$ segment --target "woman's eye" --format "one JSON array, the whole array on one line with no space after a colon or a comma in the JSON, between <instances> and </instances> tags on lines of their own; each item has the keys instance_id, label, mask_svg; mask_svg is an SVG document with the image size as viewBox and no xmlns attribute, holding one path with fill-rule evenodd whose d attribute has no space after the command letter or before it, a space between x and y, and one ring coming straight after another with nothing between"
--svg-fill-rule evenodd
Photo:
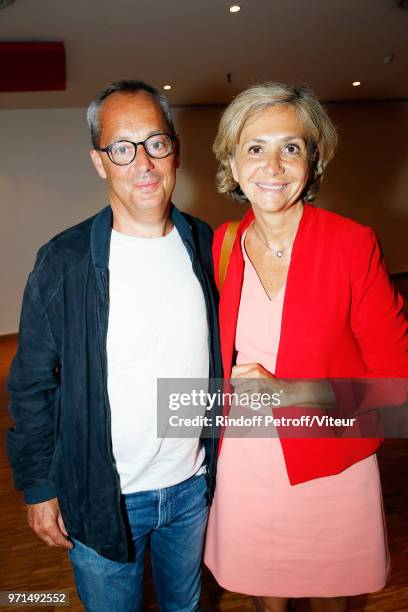
<instances>
[{"instance_id":1,"label":"woman's eye","mask_svg":"<svg viewBox=\"0 0 408 612\"><path fill-rule=\"evenodd\" d=\"M249 153L256 155L258 155L262 152L262 148L258 145L254 145L249 148Z\"/></svg>"},{"instance_id":2,"label":"woman's eye","mask_svg":"<svg viewBox=\"0 0 408 612\"><path fill-rule=\"evenodd\" d=\"M291 155L295 155L299 153L300 153L300 149L299 145L292 143L290 143L285 146L285 152Z\"/></svg>"}]
</instances>

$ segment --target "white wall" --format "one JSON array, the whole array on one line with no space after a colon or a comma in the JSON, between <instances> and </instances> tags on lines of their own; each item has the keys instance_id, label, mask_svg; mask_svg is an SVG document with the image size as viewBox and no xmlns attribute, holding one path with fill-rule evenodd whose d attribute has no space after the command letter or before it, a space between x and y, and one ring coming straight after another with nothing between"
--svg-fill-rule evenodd
<instances>
[{"instance_id":1,"label":"white wall","mask_svg":"<svg viewBox=\"0 0 408 612\"><path fill-rule=\"evenodd\" d=\"M50 110L0 110L1 155L0 170L0 205L1 209L0 244L1 270L0 275L0 334L17 331L22 293L27 275L31 269L37 248L57 232L95 213L106 204L105 185L97 176L88 158L89 140L83 109L54 109ZM405 247L408 230L408 154L406 146L408 119L408 103L384 103L380 104L330 104L328 109L340 130L341 144L338 154L328 171L319 204L374 226L379 234L392 271L408 271L408 251ZM221 111L216 107L175 109L175 119L182 143L182 159L174 200L182 209L205 219L215 226L227 219L239 218L245 209L243 205L229 201L216 193L214 177L216 166L210 149Z\"/></svg>"},{"instance_id":2,"label":"white wall","mask_svg":"<svg viewBox=\"0 0 408 612\"><path fill-rule=\"evenodd\" d=\"M0 281L1 299L0 333L8 333L17 329L21 299L27 273L31 270L38 247L59 231L96 212L106 201L103 185L97 181L88 159L88 137L83 110L76 109L50 110L20 110L0 112L0 130L2 145L0 172L1 237L0 241L1 275Z\"/></svg>"}]
</instances>

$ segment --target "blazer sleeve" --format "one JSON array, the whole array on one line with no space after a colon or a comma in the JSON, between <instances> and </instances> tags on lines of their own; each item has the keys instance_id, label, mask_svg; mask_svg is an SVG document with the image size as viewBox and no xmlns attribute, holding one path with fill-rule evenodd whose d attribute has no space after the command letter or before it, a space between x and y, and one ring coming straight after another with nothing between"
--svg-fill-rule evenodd
<instances>
[{"instance_id":1,"label":"blazer sleeve","mask_svg":"<svg viewBox=\"0 0 408 612\"><path fill-rule=\"evenodd\" d=\"M351 288L352 292L351 313L351 326L358 343L369 374L380 377L408 377L408 325L403 312L403 301L401 296L397 293L390 280L382 254L374 231L369 228L365 228L359 240L355 242L355 247L351 273Z\"/></svg>"},{"instance_id":2,"label":"blazer sleeve","mask_svg":"<svg viewBox=\"0 0 408 612\"><path fill-rule=\"evenodd\" d=\"M408 397L408 325L403 312L403 300L394 287L389 277L384 258L374 231L370 228L362 227L361 234L353 240L354 244L351 268L351 327L358 344L367 369L366 379L359 382L332 384L339 407L347 405L347 412L363 415L374 409L402 405Z\"/></svg>"}]
</instances>

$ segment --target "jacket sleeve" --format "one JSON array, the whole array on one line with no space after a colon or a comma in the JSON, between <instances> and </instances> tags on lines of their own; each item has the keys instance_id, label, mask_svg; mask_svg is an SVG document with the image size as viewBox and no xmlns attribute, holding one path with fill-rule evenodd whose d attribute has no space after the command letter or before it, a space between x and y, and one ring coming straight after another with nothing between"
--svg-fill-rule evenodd
<instances>
[{"instance_id":1,"label":"jacket sleeve","mask_svg":"<svg viewBox=\"0 0 408 612\"><path fill-rule=\"evenodd\" d=\"M390 280L377 238L372 229L364 227L360 237L355 239L353 258L351 268L351 328L357 341L367 369L366 380L352 383L352 394L348 385L333 385L339 405L347 403L349 409L354 408L355 413L364 414L374 409L401 405L406 401L408 394L408 324L403 313L403 301Z\"/></svg>"},{"instance_id":2,"label":"jacket sleeve","mask_svg":"<svg viewBox=\"0 0 408 612\"><path fill-rule=\"evenodd\" d=\"M369 228L364 228L365 232L357 242L353 259L351 280L352 288L351 321L352 329L357 340L369 373L379 377L408 377L408 325L403 312L403 298L398 294L389 278L385 263L374 231Z\"/></svg>"},{"instance_id":3,"label":"jacket sleeve","mask_svg":"<svg viewBox=\"0 0 408 612\"><path fill-rule=\"evenodd\" d=\"M10 399L9 410L15 426L7 433L7 448L8 456L14 472L14 482L17 490L23 489L26 503L36 503L56 497L55 489L49 479L50 468L55 447L54 405L59 383L56 369L60 364L58 355L45 308L40 297L35 270L30 275L25 289L20 323L18 351L13 361L8 380L8 390Z\"/></svg>"}]
</instances>

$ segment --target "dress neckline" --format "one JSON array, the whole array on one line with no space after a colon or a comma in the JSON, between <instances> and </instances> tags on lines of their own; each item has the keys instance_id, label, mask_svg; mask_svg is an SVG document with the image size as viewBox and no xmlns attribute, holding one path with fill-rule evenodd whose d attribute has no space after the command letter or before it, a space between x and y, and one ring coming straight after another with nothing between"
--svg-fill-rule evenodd
<instances>
[{"instance_id":1,"label":"dress neckline","mask_svg":"<svg viewBox=\"0 0 408 612\"><path fill-rule=\"evenodd\" d=\"M284 294L286 288L287 278L276 294L272 297L270 297L258 274L258 273L249 256L246 250L245 245L245 241L248 229L251 225L250 223L244 231L241 238L241 247L243 255L245 265L248 265L254 277L257 281L262 290L266 300L272 304L276 302L280 303L283 299Z\"/></svg>"}]
</instances>

